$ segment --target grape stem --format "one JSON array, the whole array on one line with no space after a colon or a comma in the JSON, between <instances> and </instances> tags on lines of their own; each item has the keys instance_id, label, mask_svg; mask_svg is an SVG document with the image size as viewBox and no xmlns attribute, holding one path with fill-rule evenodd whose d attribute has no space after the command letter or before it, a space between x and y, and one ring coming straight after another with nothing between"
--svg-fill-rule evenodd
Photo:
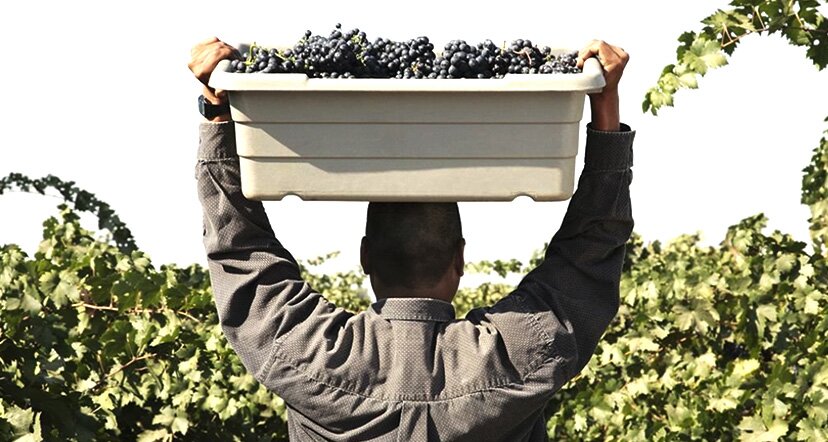
<instances>
[{"instance_id":1,"label":"grape stem","mask_svg":"<svg viewBox=\"0 0 828 442\"><path fill-rule=\"evenodd\" d=\"M351 42L359 45L360 51L357 55L357 60L365 67L364 57L366 51L366 47L364 39L357 35L353 35L350 40Z\"/></svg>"},{"instance_id":2,"label":"grape stem","mask_svg":"<svg viewBox=\"0 0 828 442\"><path fill-rule=\"evenodd\" d=\"M248 51L248 56L245 62L244 62L246 66L249 66L253 64L253 56L255 49L259 46L257 46L256 42L253 42L250 47Z\"/></svg>"},{"instance_id":3,"label":"grape stem","mask_svg":"<svg viewBox=\"0 0 828 442\"><path fill-rule=\"evenodd\" d=\"M262 46L258 45L254 42L251 45L249 50L247 60L243 63L247 66L254 64L254 54L255 50L259 49L263 49L269 53L271 48L266 48ZM276 56L284 61L289 60L295 62L295 57L286 57L280 50L273 48Z\"/></svg>"},{"instance_id":4,"label":"grape stem","mask_svg":"<svg viewBox=\"0 0 828 442\"><path fill-rule=\"evenodd\" d=\"M512 52L518 55L522 55L526 57L527 61L531 62L531 49L526 47L518 51L514 51Z\"/></svg>"}]
</instances>

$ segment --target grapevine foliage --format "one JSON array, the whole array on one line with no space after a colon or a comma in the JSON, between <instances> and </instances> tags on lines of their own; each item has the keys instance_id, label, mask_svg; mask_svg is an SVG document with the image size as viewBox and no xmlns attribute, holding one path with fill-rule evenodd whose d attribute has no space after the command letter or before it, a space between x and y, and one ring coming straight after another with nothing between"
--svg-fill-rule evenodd
<instances>
[{"instance_id":1,"label":"grapevine foliage","mask_svg":"<svg viewBox=\"0 0 828 442\"><path fill-rule=\"evenodd\" d=\"M828 205L828 129L815 150L810 163L804 170L801 203L809 205L812 215L809 220L811 237L816 249L828 253ZM828 117L824 120L828 123Z\"/></svg>"},{"instance_id":2,"label":"grapevine foliage","mask_svg":"<svg viewBox=\"0 0 828 442\"><path fill-rule=\"evenodd\" d=\"M668 244L646 244L636 235L630 242L621 286L622 308L586 369L549 402L549 435L556 439L595 440L630 438L634 440L828 440L828 343L823 338L828 331L828 265L823 255L806 253L804 244L780 233L762 234L766 219L760 214L731 227L720 247L700 247L697 236L684 236ZM154 266L141 251L125 253L81 228L76 213L64 205L60 215L44 222L44 239L33 258L11 244L0 249L0 432L34 440L197 440L285 440L285 403L257 383L245 370L219 330L206 271L200 267ZM363 293L364 276L356 271L318 277L305 272L306 278L330 300L357 312L370 305ZM454 301L458 317L475 307L492 304L514 288L506 283L487 282L474 289L461 289ZM522 263L512 260L470 264L469 270L502 275L526 270ZM329 257L304 263L309 270Z\"/></svg>"},{"instance_id":3,"label":"grapevine foliage","mask_svg":"<svg viewBox=\"0 0 828 442\"><path fill-rule=\"evenodd\" d=\"M52 175L37 179L32 179L19 173L11 173L0 180L0 195L8 191L36 192L45 195L47 190L51 188L57 191L64 202L71 203L76 211L93 213L99 221L98 228L106 229L110 232L115 243L121 251L130 252L137 250L137 246L130 230L120 219L110 205L98 199L94 194L76 187L73 181L64 181Z\"/></svg>"},{"instance_id":4,"label":"grapevine foliage","mask_svg":"<svg viewBox=\"0 0 828 442\"><path fill-rule=\"evenodd\" d=\"M672 106L674 93L681 88L698 88L698 76L703 76L710 70L727 64L727 57L733 53L742 38L754 34L764 35L783 34L791 44L807 47L806 55L820 70L828 66L828 22L817 8L825 1L811 0L733 0L728 9L720 9L703 20L704 27L698 32L686 32L680 35L676 63L664 67L656 85L646 93L642 106L644 112L650 111L654 116L662 106Z\"/></svg>"},{"instance_id":5,"label":"grapevine foliage","mask_svg":"<svg viewBox=\"0 0 828 442\"><path fill-rule=\"evenodd\" d=\"M29 257L15 245L7 245L0 249L0 441L7 435L32 440L172 440L173 435L193 440L276 440L287 438L284 402L257 383L242 365L220 331L205 268L195 265L185 268L164 265L156 269L141 251L124 252L81 227L77 213L64 205L59 216L44 222L44 237L34 257ZM310 261L303 266L306 278L333 302L354 310L363 309L370 304L361 289L364 276L353 272L317 277L307 274L307 269L322 263L323 259Z\"/></svg>"},{"instance_id":6,"label":"grapevine foliage","mask_svg":"<svg viewBox=\"0 0 828 442\"><path fill-rule=\"evenodd\" d=\"M593 440L719 440L774 441L780 439L818 441L828 440L828 345L823 338L828 329L828 320L824 314L828 306L828 270L824 256L804 252L805 244L779 232L762 234L766 221L762 214L745 219L730 228L720 247L699 247L699 235L685 235L665 245L656 242L646 245L637 237L628 244L629 270L624 273L621 286L622 308L584 372L557 394L550 406L552 414L547 426L553 437Z\"/></svg>"}]
</instances>

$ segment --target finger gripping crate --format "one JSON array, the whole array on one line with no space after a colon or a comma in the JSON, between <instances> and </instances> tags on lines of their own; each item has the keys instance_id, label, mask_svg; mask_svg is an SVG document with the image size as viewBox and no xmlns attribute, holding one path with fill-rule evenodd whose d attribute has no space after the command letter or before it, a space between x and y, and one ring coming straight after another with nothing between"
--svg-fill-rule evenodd
<instances>
[{"instance_id":1,"label":"finger gripping crate","mask_svg":"<svg viewBox=\"0 0 828 442\"><path fill-rule=\"evenodd\" d=\"M240 162L243 194L253 200L278 200L289 194L308 200L411 201L508 201L525 194L537 201L565 200L573 194L575 162L585 95L605 86L600 63L590 58L580 74L510 74L501 79L314 79L301 74L230 73L229 60L221 61L210 79L210 86L228 91Z\"/></svg>"}]
</instances>

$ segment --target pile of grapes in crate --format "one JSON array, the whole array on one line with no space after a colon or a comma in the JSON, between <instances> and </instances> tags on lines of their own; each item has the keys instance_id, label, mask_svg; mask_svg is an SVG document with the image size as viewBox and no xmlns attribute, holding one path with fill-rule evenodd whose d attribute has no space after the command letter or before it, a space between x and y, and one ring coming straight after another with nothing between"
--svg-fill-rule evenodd
<instances>
[{"instance_id":1,"label":"pile of grapes in crate","mask_svg":"<svg viewBox=\"0 0 828 442\"><path fill-rule=\"evenodd\" d=\"M363 31L356 29L345 32L338 23L328 37L313 34L309 31L290 49L267 48L254 44L242 55L242 59L231 61L231 67L234 72L291 73L303 73L312 78L393 78L404 79L501 78L507 74L549 74L582 72L577 66L577 52L556 54L548 47L539 48L529 40L518 39L507 45L497 46L491 39L474 45L462 40L453 40L446 44L443 52L438 55L428 37L420 37L404 41L393 41L386 38L378 38L371 42Z\"/></svg>"}]
</instances>

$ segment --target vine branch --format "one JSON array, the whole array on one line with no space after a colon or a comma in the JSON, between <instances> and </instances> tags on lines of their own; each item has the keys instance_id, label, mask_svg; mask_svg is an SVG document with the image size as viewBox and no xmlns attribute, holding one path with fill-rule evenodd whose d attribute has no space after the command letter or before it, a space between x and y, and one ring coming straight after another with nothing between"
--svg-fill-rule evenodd
<instances>
[{"instance_id":1,"label":"vine branch","mask_svg":"<svg viewBox=\"0 0 828 442\"><path fill-rule=\"evenodd\" d=\"M58 191L60 199L67 203L71 203L75 210L94 214L98 219L98 227L109 230L116 245L123 253L130 253L138 249L131 231L115 212L109 204L100 200L93 194L77 187L73 181L65 181L53 175L48 175L42 178L34 179L19 173L11 173L0 180L0 196L7 191L13 192L15 191L40 194L46 196L55 197L45 193L47 188L52 188Z\"/></svg>"},{"instance_id":2,"label":"vine branch","mask_svg":"<svg viewBox=\"0 0 828 442\"><path fill-rule=\"evenodd\" d=\"M91 390L97 390L101 387L111 378L117 374L123 371L134 364L143 360L150 359L157 355L154 353L150 353L140 356L134 356L131 360L126 363L114 368L107 374L102 377L96 384Z\"/></svg>"},{"instance_id":3,"label":"vine branch","mask_svg":"<svg viewBox=\"0 0 828 442\"><path fill-rule=\"evenodd\" d=\"M191 320L198 322L197 318L186 312L178 310L168 309L159 310L159 309L133 308L126 311L139 314L142 313L161 314L166 310L185 317ZM82 307L91 310L119 312L119 308L112 306L102 306L81 302L76 303L71 306L78 308Z\"/></svg>"}]
</instances>

